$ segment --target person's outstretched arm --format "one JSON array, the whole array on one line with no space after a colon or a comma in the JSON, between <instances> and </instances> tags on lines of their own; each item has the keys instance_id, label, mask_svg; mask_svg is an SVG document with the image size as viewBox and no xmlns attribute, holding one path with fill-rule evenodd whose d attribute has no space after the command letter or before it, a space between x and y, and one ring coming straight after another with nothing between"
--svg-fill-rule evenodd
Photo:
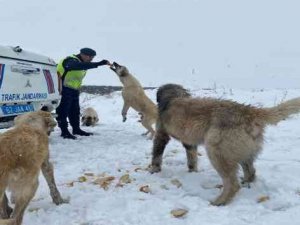
<instances>
[{"instance_id":1,"label":"person's outstretched arm","mask_svg":"<svg viewBox=\"0 0 300 225\"><path fill-rule=\"evenodd\" d=\"M78 59L71 58L69 58L64 61L63 65L65 69L66 70L70 71L71 70L86 70L94 68L95 68L99 67L97 66L110 65L109 61L107 60L103 60L99 62L83 62L76 60Z\"/></svg>"}]
</instances>

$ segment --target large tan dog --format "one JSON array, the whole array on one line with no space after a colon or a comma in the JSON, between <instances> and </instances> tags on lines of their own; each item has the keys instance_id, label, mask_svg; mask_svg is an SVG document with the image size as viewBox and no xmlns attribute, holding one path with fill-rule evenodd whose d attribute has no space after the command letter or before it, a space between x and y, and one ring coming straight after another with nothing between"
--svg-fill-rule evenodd
<instances>
[{"instance_id":1,"label":"large tan dog","mask_svg":"<svg viewBox=\"0 0 300 225\"><path fill-rule=\"evenodd\" d=\"M53 174L53 168L49 161L49 152L48 133L52 130L56 123L49 112L38 111L29 113L26 116L16 120L16 124L14 128L0 135L0 217L5 220L0 220L0 224L7 224L20 225L22 222L24 212L31 199L33 198L38 186L38 178L40 169L41 169L49 186L52 198L55 204L60 204L64 202L59 193L56 187ZM8 205L8 201L5 192L6 188L10 188L15 204L13 211Z\"/></svg>"},{"instance_id":2,"label":"large tan dog","mask_svg":"<svg viewBox=\"0 0 300 225\"><path fill-rule=\"evenodd\" d=\"M146 95L143 88L139 82L134 76L129 73L128 69L124 66L119 65L118 63L114 62L110 68L117 74L120 80L123 85L122 95L124 102L123 108L122 110L123 122L125 122L127 118L127 112L131 106L135 110L140 113L141 117L141 122L143 126L147 129L147 132L143 134L146 135L150 132L151 134L151 138L153 137L155 132L152 126L156 121L157 117L157 107Z\"/></svg>"},{"instance_id":3,"label":"large tan dog","mask_svg":"<svg viewBox=\"0 0 300 225\"><path fill-rule=\"evenodd\" d=\"M99 118L97 112L91 107L89 107L84 110L82 115L81 120L83 126L95 126L96 124L99 120Z\"/></svg>"},{"instance_id":4,"label":"large tan dog","mask_svg":"<svg viewBox=\"0 0 300 225\"><path fill-rule=\"evenodd\" d=\"M160 172L161 168L163 152L171 136L181 141L186 150L189 171L197 171L197 145L204 144L210 161L221 177L223 182L223 190L221 194L212 204L217 206L226 204L232 199L240 187L237 176L238 165L241 164L244 174L243 182L253 182L255 178L255 170L253 163L257 155L262 150L264 127L270 124L274 125L294 114L300 112L300 97L290 100L271 108L257 108L252 106L240 104L232 101L207 98L191 98L189 93L182 86L173 84L168 84L159 88L157 94L157 98L159 114L156 133L153 146L151 173Z\"/></svg>"}]
</instances>

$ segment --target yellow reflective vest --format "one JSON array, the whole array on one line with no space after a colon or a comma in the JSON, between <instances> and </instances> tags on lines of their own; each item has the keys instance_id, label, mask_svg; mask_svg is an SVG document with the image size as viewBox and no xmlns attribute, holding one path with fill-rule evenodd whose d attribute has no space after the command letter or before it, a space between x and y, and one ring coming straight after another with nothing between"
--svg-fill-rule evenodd
<instances>
[{"instance_id":1,"label":"yellow reflective vest","mask_svg":"<svg viewBox=\"0 0 300 225\"><path fill-rule=\"evenodd\" d=\"M78 90L81 87L82 81L86 74L86 70L77 70L65 71L64 66L63 68L63 63L66 58L65 58L58 63L57 67L57 71L61 78L63 78L64 75L63 84L63 86ZM70 57L80 61L80 59L74 55L67 57L68 58ZM66 75L65 73L66 71Z\"/></svg>"}]
</instances>

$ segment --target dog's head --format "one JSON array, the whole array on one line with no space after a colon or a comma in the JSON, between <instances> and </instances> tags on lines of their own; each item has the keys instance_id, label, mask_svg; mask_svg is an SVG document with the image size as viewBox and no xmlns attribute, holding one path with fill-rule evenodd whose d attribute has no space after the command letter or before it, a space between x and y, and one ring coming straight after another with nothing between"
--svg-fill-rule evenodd
<instances>
[{"instance_id":1,"label":"dog's head","mask_svg":"<svg viewBox=\"0 0 300 225\"><path fill-rule=\"evenodd\" d=\"M166 109L170 101L176 98L187 98L191 96L191 95L187 89L183 88L183 86L175 84L167 84L160 87L159 88L157 92L156 98L158 105L159 111L161 111Z\"/></svg>"},{"instance_id":2,"label":"dog's head","mask_svg":"<svg viewBox=\"0 0 300 225\"><path fill-rule=\"evenodd\" d=\"M114 62L113 63L110 67L110 69L114 71L119 77L123 77L127 76L129 72L128 73L128 69L124 66L117 64L119 63Z\"/></svg>"},{"instance_id":3,"label":"dog's head","mask_svg":"<svg viewBox=\"0 0 300 225\"><path fill-rule=\"evenodd\" d=\"M42 111L51 112L55 109L54 108L53 106L54 105L46 104L42 106L40 110Z\"/></svg>"},{"instance_id":4,"label":"dog's head","mask_svg":"<svg viewBox=\"0 0 300 225\"><path fill-rule=\"evenodd\" d=\"M99 120L97 112L91 107L89 107L85 109L82 115L81 119L82 125L87 126L92 126L96 125L96 124Z\"/></svg>"},{"instance_id":5,"label":"dog's head","mask_svg":"<svg viewBox=\"0 0 300 225\"><path fill-rule=\"evenodd\" d=\"M41 130L41 131L46 132L49 136L54 129L54 128L57 124L50 112L43 111L39 110L40 111L26 113L18 116L14 119L14 122L15 126L19 126L25 124Z\"/></svg>"},{"instance_id":6,"label":"dog's head","mask_svg":"<svg viewBox=\"0 0 300 225\"><path fill-rule=\"evenodd\" d=\"M99 119L95 116L89 116L85 115L84 117L83 115L81 119L82 125L87 126L93 126L97 123Z\"/></svg>"}]
</instances>

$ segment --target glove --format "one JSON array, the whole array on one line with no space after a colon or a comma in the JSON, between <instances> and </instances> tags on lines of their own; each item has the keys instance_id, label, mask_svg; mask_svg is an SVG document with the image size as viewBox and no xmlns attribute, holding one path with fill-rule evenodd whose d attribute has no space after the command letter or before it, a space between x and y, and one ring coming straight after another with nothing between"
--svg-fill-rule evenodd
<instances>
[{"instance_id":1,"label":"glove","mask_svg":"<svg viewBox=\"0 0 300 225\"><path fill-rule=\"evenodd\" d=\"M110 65L110 62L109 61L104 59L104 60L101 61L97 63L98 66L109 65Z\"/></svg>"}]
</instances>

